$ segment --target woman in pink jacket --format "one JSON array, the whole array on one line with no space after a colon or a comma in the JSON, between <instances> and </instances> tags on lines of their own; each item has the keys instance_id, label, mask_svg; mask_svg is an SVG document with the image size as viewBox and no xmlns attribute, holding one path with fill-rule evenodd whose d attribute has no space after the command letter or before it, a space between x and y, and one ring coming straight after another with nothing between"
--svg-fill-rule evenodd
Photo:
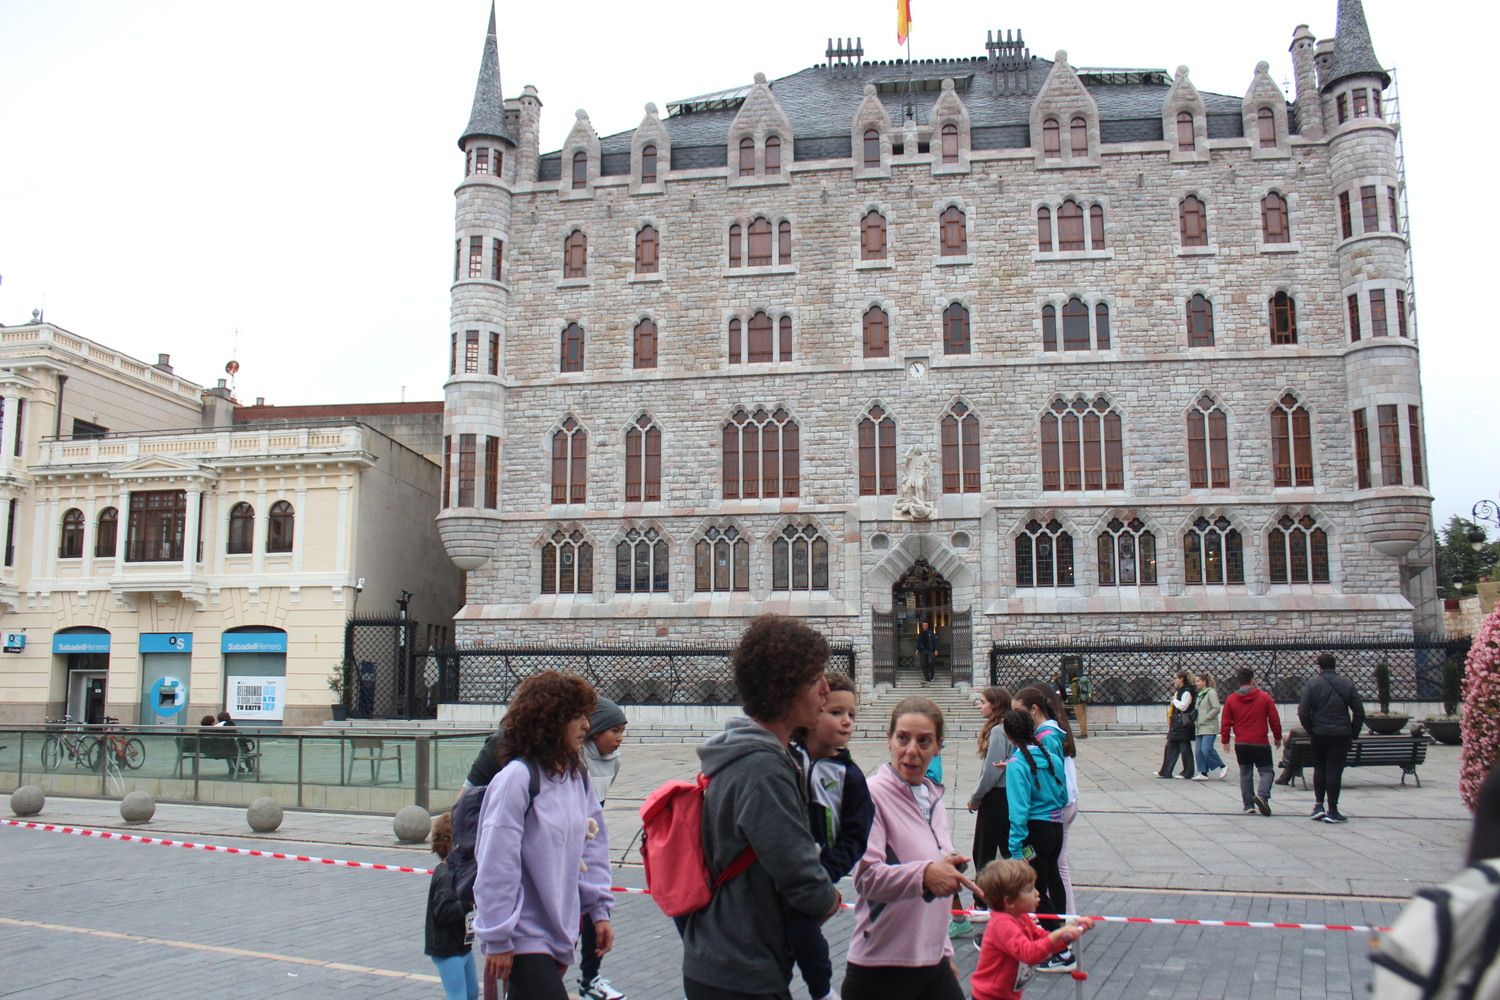
<instances>
[{"instance_id":1,"label":"woman in pink jacket","mask_svg":"<svg viewBox=\"0 0 1500 1000\"><path fill-rule=\"evenodd\" d=\"M923 776L930 762L942 747L944 722L940 708L926 697L904 698L892 712L888 733L891 760L867 780L875 813L865 852L853 873L858 897L842 995L845 1000L964 1000L948 934L950 898L962 887L977 892L977 886L960 871L970 860L955 852L942 804L943 787Z\"/></svg>"}]
</instances>

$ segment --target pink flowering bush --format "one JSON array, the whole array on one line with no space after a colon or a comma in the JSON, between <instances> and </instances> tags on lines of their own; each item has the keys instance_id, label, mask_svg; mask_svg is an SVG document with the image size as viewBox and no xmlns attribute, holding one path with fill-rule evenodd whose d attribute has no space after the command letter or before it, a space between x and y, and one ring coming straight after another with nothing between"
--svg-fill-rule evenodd
<instances>
[{"instance_id":1,"label":"pink flowering bush","mask_svg":"<svg viewBox=\"0 0 1500 1000\"><path fill-rule=\"evenodd\" d=\"M1484 620L1473 639L1467 659L1462 689L1463 712L1461 725L1462 743L1459 790L1464 803L1471 811L1475 810L1480 787L1500 757L1500 606Z\"/></svg>"}]
</instances>

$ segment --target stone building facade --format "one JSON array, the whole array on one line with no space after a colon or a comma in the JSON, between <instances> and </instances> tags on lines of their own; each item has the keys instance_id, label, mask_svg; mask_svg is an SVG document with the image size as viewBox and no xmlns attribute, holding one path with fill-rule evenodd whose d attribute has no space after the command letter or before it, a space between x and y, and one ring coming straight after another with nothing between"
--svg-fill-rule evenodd
<instances>
[{"instance_id":1,"label":"stone building facade","mask_svg":"<svg viewBox=\"0 0 1500 1000\"><path fill-rule=\"evenodd\" d=\"M1289 104L1261 62L1242 97L1199 93L1186 70L1090 70L1030 56L1019 36L989 39L985 56L903 63L868 63L853 46L830 46L824 66L656 108L631 132L600 138L582 110L560 152L538 152L539 93L503 100L493 14L469 124L461 140L445 425L444 545L469 578L457 635L464 644L728 641L760 611L791 613L855 647L878 681L909 667L918 620L933 620L957 682L980 676L992 641L1414 633L1437 627L1416 336L1396 123L1359 1L1340 0L1336 37L1322 42L1300 25L1290 44L1297 96Z\"/></svg>"}]
</instances>

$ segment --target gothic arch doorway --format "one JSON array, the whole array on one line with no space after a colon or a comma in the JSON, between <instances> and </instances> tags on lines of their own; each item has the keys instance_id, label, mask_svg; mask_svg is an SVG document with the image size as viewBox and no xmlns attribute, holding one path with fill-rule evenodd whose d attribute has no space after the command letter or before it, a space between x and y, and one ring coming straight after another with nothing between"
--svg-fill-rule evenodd
<instances>
[{"instance_id":1,"label":"gothic arch doorway","mask_svg":"<svg viewBox=\"0 0 1500 1000\"><path fill-rule=\"evenodd\" d=\"M969 661L968 613L955 614L952 605L952 587L948 580L923 558L918 558L891 587L891 612L874 612L873 658L876 682L897 685L918 685L923 679L917 648L918 636L922 621L929 624L937 638L936 671L937 682L951 685L961 676L966 682L971 669Z\"/></svg>"}]
</instances>

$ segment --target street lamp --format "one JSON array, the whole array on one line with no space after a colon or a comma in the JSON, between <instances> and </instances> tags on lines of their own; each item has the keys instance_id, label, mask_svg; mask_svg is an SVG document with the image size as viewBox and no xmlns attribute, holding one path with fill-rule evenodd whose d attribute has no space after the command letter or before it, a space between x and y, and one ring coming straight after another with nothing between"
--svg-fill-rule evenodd
<instances>
[{"instance_id":1,"label":"street lamp","mask_svg":"<svg viewBox=\"0 0 1500 1000\"><path fill-rule=\"evenodd\" d=\"M1500 506L1494 501L1485 499L1477 502L1473 507L1471 513L1474 525L1467 533L1467 538L1473 550L1480 551L1485 545L1487 538L1487 533L1477 522L1483 520L1494 524L1500 528Z\"/></svg>"}]
</instances>

